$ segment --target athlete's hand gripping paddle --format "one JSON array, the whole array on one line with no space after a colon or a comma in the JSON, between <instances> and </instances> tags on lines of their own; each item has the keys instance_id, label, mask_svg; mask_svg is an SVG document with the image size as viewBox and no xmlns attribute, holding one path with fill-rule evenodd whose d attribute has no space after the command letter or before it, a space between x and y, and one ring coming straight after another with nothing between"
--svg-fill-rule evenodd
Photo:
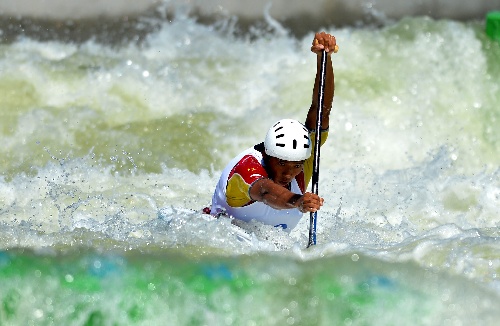
<instances>
[{"instance_id":1,"label":"athlete's hand gripping paddle","mask_svg":"<svg viewBox=\"0 0 500 326\"><path fill-rule=\"evenodd\" d=\"M327 55L326 51L322 49L321 60L321 66L319 84L318 101L317 114L316 127L315 140L314 138L315 145L314 149L312 183L312 193L318 195L319 168L321 136L322 114L324 104L325 82L326 77ZM312 245L316 245L316 234L317 216L317 212L310 212L310 218L309 237L308 248ZM334 52L336 53L339 47L335 46Z\"/></svg>"}]
</instances>

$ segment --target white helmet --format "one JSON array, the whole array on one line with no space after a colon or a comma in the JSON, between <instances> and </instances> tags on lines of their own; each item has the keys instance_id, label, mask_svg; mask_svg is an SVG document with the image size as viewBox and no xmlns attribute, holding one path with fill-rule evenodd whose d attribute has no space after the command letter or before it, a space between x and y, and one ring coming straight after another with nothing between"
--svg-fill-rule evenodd
<instances>
[{"instance_id":1,"label":"white helmet","mask_svg":"<svg viewBox=\"0 0 500 326\"><path fill-rule=\"evenodd\" d=\"M275 123L268 131L264 142L265 150L267 155L288 161L300 161L308 159L311 154L311 142L307 128L303 124L296 120L290 119L282 119Z\"/></svg>"}]
</instances>

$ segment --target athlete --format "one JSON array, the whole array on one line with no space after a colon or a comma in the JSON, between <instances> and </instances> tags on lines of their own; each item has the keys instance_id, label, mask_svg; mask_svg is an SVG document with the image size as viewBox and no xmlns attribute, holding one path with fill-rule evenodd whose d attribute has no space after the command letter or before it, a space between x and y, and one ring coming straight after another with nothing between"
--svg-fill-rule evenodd
<instances>
[{"instance_id":1,"label":"athlete","mask_svg":"<svg viewBox=\"0 0 500 326\"><path fill-rule=\"evenodd\" d=\"M256 145L244 151L230 161L223 171L213 195L210 213L215 216L226 214L236 219L247 221L256 220L265 224L281 227L288 232L296 226L304 213L318 211L323 204L324 200L316 194L306 191L312 176L314 143L310 140L315 138L315 134L322 50L327 53L327 66L325 80L324 107L322 112L321 139L321 145L327 140L329 125L329 119L334 93L334 77L331 59L331 54L337 50L335 37L324 32L315 34L311 50L317 57L317 71L313 91L312 102L304 124L292 119L284 119L277 122L269 129L264 142Z\"/></svg>"}]
</instances>

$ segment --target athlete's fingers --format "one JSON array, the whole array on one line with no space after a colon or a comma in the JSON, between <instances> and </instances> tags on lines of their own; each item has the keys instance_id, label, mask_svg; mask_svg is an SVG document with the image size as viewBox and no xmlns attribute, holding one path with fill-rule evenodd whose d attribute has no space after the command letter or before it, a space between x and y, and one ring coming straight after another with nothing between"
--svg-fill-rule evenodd
<instances>
[{"instance_id":1,"label":"athlete's fingers","mask_svg":"<svg viewBox=\"0 0 500 326\"><path fill-rule=\"evenodd\" d=\"M324 45L319 42L318 39L315 38L313 42L313 44L311 48L311 51L317 54L321 52L324 48Z\"/></svg>"},{"instance_id":2,"label":"athlete's fingers","mask_svg":"<svg viewBox=\"0 0 500 326\"><path fill-rule=\"evenodd\" d=\"M323 204L324 200L323 198L318 196L318 195L311 193L307 193L303 195L303 200L301 206L300 208L299 206L299 210L304 213L307 212L315 212L319 210Z\"/></svg>"},{"instance_id":3,"label":"athlete's fingers","mask_svg":"<svg viewBox=\"0 0 500 326\"><path fill-rule=\"evenodd\" d=\"M324 39L325 49L327 52L334 51L335 51L336 41L335 37L333 35L327 34Z\"/></svg>"},{"instance_id":4,"label":"athlete's fingers","mask_svg":"<svg viewBox=\"0 0 500 326\"><path fill-rule=\"evenodd\" d=\"M324 49L327 53L331 54L332 52L335 53L338 51L338 47L336 44L336 39L333 35L325 33L326 32L319 32L321 33L316 33L312 43L311 50L313 52L317 54L318 54Z\"/></svg>"}]
</instances>

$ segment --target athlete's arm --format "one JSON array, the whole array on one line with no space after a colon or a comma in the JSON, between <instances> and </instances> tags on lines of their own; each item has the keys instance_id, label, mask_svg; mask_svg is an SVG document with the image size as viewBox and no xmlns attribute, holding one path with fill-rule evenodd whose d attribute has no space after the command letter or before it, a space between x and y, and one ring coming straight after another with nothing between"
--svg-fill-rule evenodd
<instances>
[{"instance_id":1,"label":"athlete's arm","mask_svg":"<svg viewBox=\"0 0 500 326\"><path fill-rule=\"evenodd\" d=\"M322 113L322 122L321 129L325 130L329 128L329 119L334 93L334 75L332 66L331 55L334 51L336 44L335 36L322 32L320 33L316 33L312 44L311 51L317 54L317 71L313 90L312 103L308 112L305 124L309 130L316 130L316 125L318 102L319 82L320 78L321 60L321 55L323 48L327 53L327 66L325 80L324 107Z\"/></svg>"},{"instance_id":2,"label":"athlete's arm","mask_svg":"<svg viewBox=\"0 0 500 326\"><path fill-rule=\"evenodd\" d=\"M304 195L296 194L292 192L271 180L272 179L263 178L254 182L250 188L249 194L252 199L256 201L262 202L271 207L277 209L285 209L298 208L302 213L309 212L314 212L320 209L323 204L323 198L320 197L312 193L306 192Z\"/></svg>"}]
</instances>

